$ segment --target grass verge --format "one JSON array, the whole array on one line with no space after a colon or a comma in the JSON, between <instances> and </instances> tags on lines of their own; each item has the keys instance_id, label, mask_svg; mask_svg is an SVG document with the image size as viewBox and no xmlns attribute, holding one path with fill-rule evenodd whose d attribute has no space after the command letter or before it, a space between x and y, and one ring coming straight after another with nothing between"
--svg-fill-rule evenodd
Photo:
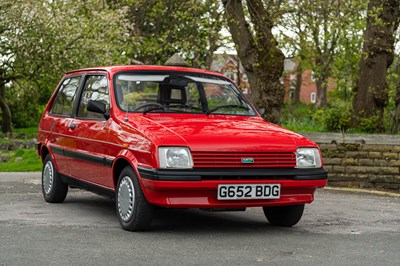
<instances>
[{"instance_id":1,"label":"grass verge","mask_svg":"<svg viewBox=\"0 0 400 266\"><path fill-rule=\"evenodd\" d=\"M0 163L0 172L26 172L41 171L42 167L42 163L40 157L35 153L35 149L22 149L14 151L0 152L0 157L7 156L11 158L6 162Z\"/></svg>"}]
</instances>

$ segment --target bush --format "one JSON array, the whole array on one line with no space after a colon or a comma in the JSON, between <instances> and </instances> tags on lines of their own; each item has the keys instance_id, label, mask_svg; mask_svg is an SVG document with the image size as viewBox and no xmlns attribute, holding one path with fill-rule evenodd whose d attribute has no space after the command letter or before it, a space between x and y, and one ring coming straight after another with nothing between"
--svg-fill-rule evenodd
<instances>
[{"instance_id":1,"label":"bush","mask_svg":"<svg viewBox=\"0 0 400 266\"><path fill-rule=\"evenodd\" d=\"M382 122L379 116L375 115L374 116L366 117L362 117L362 115L359 119L359 122L358 129L368 133L372 133L377 132L379 127L377 126Z\"/></svg>"},{"instance_id":2,"label":"bush","mask_svg":"<svg viewBox=\"0 0 400 266\"><path fill-rule=\"evenodd\" d=\"M315 112L318 112L314 105L301 104L297 106L290 104L285 104L282 109L282 126L296 132L320 132L325 130L322 123L314 118L313 116Z\"/></svg>"},{"instance_id":3,"label":"bush","mask_svg":"<svg viewBox=\"0 0 400 266\"><path fill-rule=\"evenodd\" d=\"M327 107L323 109L317 109L312 105L301 104L297 106L290 104L285 104L282 109L282 126L296 132L338 132L338 131L350 133L374 133L379 131L379 126L384 126L386 133L396 133L395 126L394 126L396 111L394 105L388 106L385 110L383 121L377 116L367 116L361 112L357 115L359 123L357 128L351 128L352 114L352 108L351 101L347 102L336 99L329 103Z\"/></svg>"},{"instance_id":4,"label":"bush","mask_svg":"<svg viewBox=\"0 0 400 266\"><path fill-rule=\"evenodd\" d=\"M322 124L326 131L346 131L350 128L351 124L351 109L352 111L351 104L339 101L331 103L327 108L317 110L312 117L321 124Z\"/></svg>"},{"instance_id":5,"label":"bush","mask_svg":"<svg viewBox=\"0 0 400 266\"><path fill-rule=\"evenodd\" d=\"M6 99L10 109L12 116L12 123L15 128L24 128L37 126L40 120L40 118L45 108L45 104L40 104L36 95L36 91L27 89L25 91L15 85L7 88L6 93Z\"/></svg>"}]
</instances>

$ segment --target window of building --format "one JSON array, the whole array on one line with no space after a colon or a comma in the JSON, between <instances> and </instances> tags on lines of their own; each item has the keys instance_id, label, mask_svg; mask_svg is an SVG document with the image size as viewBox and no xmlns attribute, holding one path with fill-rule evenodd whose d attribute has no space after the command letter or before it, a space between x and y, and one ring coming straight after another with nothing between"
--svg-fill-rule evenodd
<instances>
[{"instance_id":1,"label":"window of building","mask_svg":"<svg viewBox=\"0 0 400 266\"><path fill-rule=\"evenodd\" d=\"M313 91L310 95L310 102L312 103L316 103L316 93L314 92Z\"/></svg>"},{"instance_id":2,"label":"window of building","mask_svg":"<svg viewBox=\"0 0 400 266\"><path fill-rule=\"evenodd\" d=\"M237 71L229 69L225 71L224 74L224 75L232 80L237 83L238 83L238 78Z\"/></svg>"},{"instance_id":3,"label":"window of building","mask_svg":"<svg viewBox=\"0 0 400 266\"><path fill-rule=\"evenodd\" d=\"M314 83L315 81L315 73L313 70L311 73L311 79Z\"/></svg>"},{"instance_id":4,"label":"window of building","mask_svg":"<svg viewBox=\"0 0 400 266\"><path fill-rule=\"evenodd\" d=\"M242 78L243 82L248 82L248 77L246 73L242 73Z\"/></svg>"},{"instance_id":5,"label":"window of building","mask_svg":"<svg viewBox=\"0 0 400 266\"><path fill-rule=\"evenodd\" d=\"M292 74L290 76L290 89L295 89L296 83L296 75Z\"/></svg>"},{"instance_id":6,"label":"window of building","mask_svg":"<svg viewBox=\"0 0 400 266\"><path fill-rule=\"evenodd\" d=\"M295 90L290 89L289 94L289 99L292 101L294 101L295 95Z\"/></svg>"}]
</instances>

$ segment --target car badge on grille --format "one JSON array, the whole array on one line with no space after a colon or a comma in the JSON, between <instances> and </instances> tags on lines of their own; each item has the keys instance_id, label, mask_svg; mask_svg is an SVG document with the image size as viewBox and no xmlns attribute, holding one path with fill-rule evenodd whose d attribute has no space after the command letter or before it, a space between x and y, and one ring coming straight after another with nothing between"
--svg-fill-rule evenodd
<instances>
[{"instance_id":1,"label":"car badge on grille","mask_svg":"<svg viewBox=\"0 0 400 266\"><path fill-rule=\"evenodd\" d=\"M250 164L254 163L254 158L241 158L241 162L244 164Z\"/></svg>"}]
</instances>

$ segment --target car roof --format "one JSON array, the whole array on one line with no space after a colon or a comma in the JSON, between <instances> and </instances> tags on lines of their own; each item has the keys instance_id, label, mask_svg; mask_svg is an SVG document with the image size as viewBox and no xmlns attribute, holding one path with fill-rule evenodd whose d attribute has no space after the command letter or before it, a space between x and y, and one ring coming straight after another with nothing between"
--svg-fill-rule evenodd
<instances>
[{"instance_id":1,"label":"car roof","mask_svg":"<svg viewBox=\"0 0 400 266\"><path fill-rule=\"evenodd\" d=\"M67 75L80 73L84 72L88 72L105 71L113 75L118 72L137 71L164 71L192 73L202 74L206 74L220 76L226 78L225 76L219 73L201 69L185 67L166 66L154 65L119 65L115 66L107 66L95 67L85 68L67 72L65 74Z\"/></svg>"}]
</instances>

